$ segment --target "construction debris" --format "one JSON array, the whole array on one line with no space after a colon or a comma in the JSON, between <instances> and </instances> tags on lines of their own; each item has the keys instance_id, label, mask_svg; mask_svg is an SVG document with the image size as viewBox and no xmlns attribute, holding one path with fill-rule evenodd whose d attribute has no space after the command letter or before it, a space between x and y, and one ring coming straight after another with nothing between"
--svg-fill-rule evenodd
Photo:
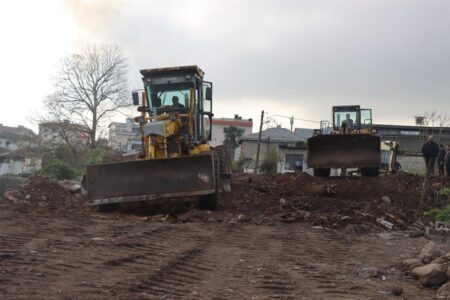
<instances>
[{"instance_id":1,"label":"construction debris","mask_svg":"<svg viewBox=\"0 0 450 300\"><path fill-rule=\"evenodd\" d=\"M423 215L423 211L431 209L432 203L425 202L423 208L418 207L421 194L420 190L423 178L418 176L403 173L375 178L353 177L342 178L338 177L323 178L310 176L305 173L272 176L268 175L262 175L249 177L248 175L235 175L233 179L232 192L224 197L221 203L224 210L245 213L250 217L263 214L269 218L275 218L283 222L295 222L304 221L330 228L345 228L350 224L362 225L373 230L406 230L417 221L417 216ZM424 235L425 230L419 232L419 235Z\"/></svg>"},{"instance_id":2,"label":"construction debris","mask_svg":"<svg viewBox=\"0 0 450 300\"><path fill-rule=\"evenodd\" d=\"M435 242L431 241L424 246L417 258L407 259L402 262L402 268L405 272L405 274L419 281L420 285L423 287L434 287L444 285L438 292L437 297L444 297L444 295L448 295L448 287L443 287L448 286L448 282L450 278L450 251L450 246L446 248L437 245Z\"/></svg>"},{"instance_id":3,"label":"construction debris","mask_svg":"<svg viewBox=\"0 0 450 300\"><path fill-rule=\"evenodd\" d=\"M411 231L411 236L427 236L429 220L425 226L420 216L426 221L423 211L431 209L432 203L425 202L422 211L419 207L421 177L403 173L375 178L353 177L334 177L326 178L314 177L304 173L271 176L267 175L251 176L240 174L233 176L232 192L224 194L221 198L221 210L210 216L206 216L200 212L191 211L194 205L186 205L186 200L179 201L179 209L167 209L160 203L166 203L167 199L158 203L142 205L122 205L120 211L142 215L170 214L176 222L220 222L265 224L276 222L290 223L295 222L306 222L326 228L345 229L344 231L356 235L377 231ZM60 209L77 207L84 204L80 183L73 181L60 181L39 175L31 178L24 184L7 191L4 197L14 204L20 206ZM439 222L438 227L447 228ZM245 218L236 218L240 215L245 215ZM161 218L152 218L152 220L161 220Z\"/></svg>"},{"instance_id":4,"label":"construction debris","mask_svg":"<svg viewBox=\"0 0 450 300\"><path fill-rule=\"evenodd\" d=\"M11 188L6 191L3 196L7 200L8 200L18 208L22 209L33 208L47 208L57 210L79 207L83 202L80 196L74 194L80 191L82 187L78 187L76 182L72 181L60 181L41 175L35 175L22 185Z\"/></svg>"}]
</instances>

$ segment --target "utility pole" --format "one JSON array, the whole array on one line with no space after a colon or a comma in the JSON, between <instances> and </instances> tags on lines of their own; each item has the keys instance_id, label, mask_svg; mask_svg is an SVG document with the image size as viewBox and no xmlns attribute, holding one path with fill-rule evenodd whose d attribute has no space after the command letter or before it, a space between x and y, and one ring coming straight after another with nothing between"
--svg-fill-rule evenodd
<instances>
[{"instance_id":1,"label":"utility pole","mask_svg":"<svg viewBox=\"0 0 450 300\"><path fill-rule=\"evenodd\" d=\"M294 117L295 116L291 116L290 121L290 129L292 133L293 131Z\"/></svg>"},{"instance_id":2,"label":"utility pole","mask_svg":"<svg viewBox=\"0 0 450 300\"><path fill-rule=\"evenodd\" d=\"M260 125L258 138L257 145L256 162L255 160L254 174L257 174L258 166L259 164L260 148L261 141L262 131L264 116L264 110L262 110L261 115L261 120Z\"/></svg>"}]
</instances>

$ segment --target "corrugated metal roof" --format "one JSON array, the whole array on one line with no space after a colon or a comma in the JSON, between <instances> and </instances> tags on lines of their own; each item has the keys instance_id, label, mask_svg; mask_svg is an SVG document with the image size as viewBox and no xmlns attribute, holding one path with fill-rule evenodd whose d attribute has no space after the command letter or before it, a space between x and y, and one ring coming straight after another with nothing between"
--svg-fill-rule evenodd
<instances>
[{"instance_id":1,"label":"corrugated metal roof","mask_svg":"<svg viewBox=\"0 0 450 300\"><path fill-rule=\"evenodd\" d=\"M289 130L285 128L270 128L263 131L261 137L262 141L267 141L269 138L271 142L294 142L302 140L299 136ZM258 140L258 136L259 134L258 132L240 137L239 142L247 140L251 141L252 140Z\"/></svg>"},{"instance_id":2,"label":"corrugated metal roof","mask_svg":"<svg viewBox=\"0 0 450 300\"><path fill-rule=\"evenodd\" d=\"M294 131L295 134L300 137L301 140L305 140L311 137L312 137L313 133L313 129L305 128L295 128Z\"/></svg>"}]
</instances>

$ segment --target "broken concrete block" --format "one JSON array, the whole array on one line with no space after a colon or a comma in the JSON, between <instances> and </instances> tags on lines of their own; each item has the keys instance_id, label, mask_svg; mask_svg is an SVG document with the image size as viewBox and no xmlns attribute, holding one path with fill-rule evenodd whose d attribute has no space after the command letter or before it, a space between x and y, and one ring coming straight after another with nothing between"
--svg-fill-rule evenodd
<instances>
[{"instance_id":1,"label":"broken concrete block","mask_svg":"<svg viewBox=\"0 0 450 300\"><path fill-rule=\"evenodd\" d=\"M424 287L430 287L439 286L447 282L448 278L445 271L441 270L434 270L421 277L420 280L420 284Z\"/></svg>"},{"instance_id":2,"label":"broken concrete block","mask_svg":"<svg viewBox=\"0 0 450 300\"><path fill-rule=\"evenodd\" d=\"M430 263L431 261L440 256L443 254L442 250L432 241L430 241L424 246L418 258L422 260L422 262L426 263Z\"/></svg>"},{"instance_id":3,"label":"broken concrete block","mask_svg":"<svg viewBox=\"0 0 450 300\"><path fill-rule=\"evenodd\" d=\"M413 269L417 267L423 266L423 264L421 260L416 258L412 258L414 259L407 259L402 262L402 267L403 271L409 272Z\"/></svg>"},{"instance_id":4,"label":"broken concrete block","mask_svg":"<svg viewBox=\"0 0 450 300\"><path fill-rule=\"evenodd\" d=\"M371 267L362 267L358 274L359 276L359 277L367 279L369 278L376 277L379 275L379 271L377 268Z\"/></svg>"},{"instance_id":5,"label":"broken concrete block","mask_svg":"<svg viewBox=\"0 0 450 300\"><path fill-rule=\"evenodd\" d=\"M441 286L437 292L436 297L439 299L450 299L450 282L447 283Z\"/></svg>"},{"instance_id":6,"label":"broken concrete block","mask_svg":"<svg viewBox=\"0 0 450 300\"><path fill-rule=\"evenodd\" d=\"M429 265L420 266L415 268L410 271L410 275L414 278L416 279L420 279L421 278L427 274L432 272L433 271L443 271L443 266L440 264L427 264Z\"/></svg>"}]
</instances>

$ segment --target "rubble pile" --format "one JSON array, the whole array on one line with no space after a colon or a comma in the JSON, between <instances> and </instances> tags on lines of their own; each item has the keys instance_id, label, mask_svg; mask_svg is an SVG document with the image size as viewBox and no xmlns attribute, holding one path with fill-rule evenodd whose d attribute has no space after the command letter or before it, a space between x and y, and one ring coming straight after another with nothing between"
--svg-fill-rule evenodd
<instances>
[{"instance_id":1,"label":"rubble pile","mask_svg":"<svg viewBox=\"0 0 450 300\"><path fill-rule=\"evenodd\" d=\"M427 201L419 210L419 202L423 178L419 176L404 174L381 176L377 178L351 177L343 178L339 177L323 178L310 176L304 173L273 176L267 175L251 176L241 174L233 177L232 192L224 196L221 202L225 209L232 210L237 210L241 213L253 216L261 215L275 217L284 222L309 221L316 225L337 228L344 228L350 224L359 224L368 230L379 228L383 228L391 230L405 230L421 216L423 212L432 208L433 200Z\"/></svg>"},{"instance_id":2,"label":"rubble pile","mask_svg":"<svg viewBox=\"0 0 450 300\"><path fill-rule=\"evenodd\" d=\"M420 254L415 258L407 259L402 262L401 266L406 275L414 279L418 280L420 285L425 288L433 288L440 287L437 291L436 297L439 299L450 299L450 247L444 249L433 242L428 242L423 248Z\"/></svg>"},{"instance_id":3,"label":"rubble pile","mask_svg":"<svg viewBox=\"0 0 450 300\"><path fill-rule=\"evenodd\" d=\"M65 181L60 181L41 175L35 175L22 185L9 189L4 193L3 197L10 202L20 208L44 208L57 209L72 208L80 206L82 201L81 196L74 194L80 191L73 182Z\"/></svg>"}]
</instances>

